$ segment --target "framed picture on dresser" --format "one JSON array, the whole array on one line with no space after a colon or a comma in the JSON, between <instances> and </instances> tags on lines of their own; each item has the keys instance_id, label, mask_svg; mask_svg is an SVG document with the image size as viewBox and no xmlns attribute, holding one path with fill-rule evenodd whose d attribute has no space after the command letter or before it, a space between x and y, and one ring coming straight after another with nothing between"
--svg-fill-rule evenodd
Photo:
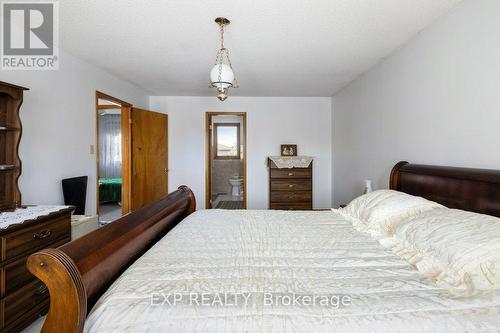
<instances>
[{"instance_id":1,"label":"framed picture on dresser","mask_svg":"<svg viewBox=\"0 0 500 333\"><path fill-rule=\"evenodd\" d=\"M285 156L283 157L290 156L297 156L297 145L295 144L282 144L281 147L280 152L281 150L281 156Z\"/></svg>"}]
</instances>

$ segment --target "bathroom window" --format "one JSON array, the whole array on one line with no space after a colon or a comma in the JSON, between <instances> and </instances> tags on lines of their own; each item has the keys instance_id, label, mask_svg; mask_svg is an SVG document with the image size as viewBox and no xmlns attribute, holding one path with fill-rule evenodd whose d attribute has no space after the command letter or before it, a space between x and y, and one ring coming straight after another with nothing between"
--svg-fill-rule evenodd
<instances>
[{"instance_id":1,"label":"bathroom window","mask_svg":"<svg viewBox=\"0 0 500 333\"><path fill-rule=\"evenodd\" d=\"M216 148L215 150L215 159L240 159L240 123L214 123L214 144Z\"/></svg>"}]
</instances>

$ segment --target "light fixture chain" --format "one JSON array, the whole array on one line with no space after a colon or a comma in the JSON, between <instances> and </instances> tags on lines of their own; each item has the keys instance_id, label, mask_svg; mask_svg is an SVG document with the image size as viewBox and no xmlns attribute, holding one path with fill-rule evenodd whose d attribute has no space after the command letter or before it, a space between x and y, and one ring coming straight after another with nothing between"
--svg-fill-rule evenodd
<instances>
[{"instance_id":1,"label":"light fixture chain","mask_svg":"<svg viewBox=\"0 0 500 333\"><path fill-rule=\"evenodd\" d=\"M234 83L233 88L238 88L239 85L238 84L237 77L232 65L229 54L229 52L226 48L225 50L226 52L226 56L228 63L229 66L233 72L234 76L233 83Z\"/></svg>"},{"instance_id":2,"label":"light fixture chain","mask_svg":"<svg viewBox=\"0 0 500 333\"><path fill-rule=\"evenodd\" d=\"M224 24L220 24L220 28L221 40L221 49L224 49Z\"/></svg>"},{"instance_id":3,"label":"light fixture chain","mask_svg":"<svg viewBox=\"0 0 500 333\"><path fill-rule=\"evenodd\" d=\"M224 50L225 50L224 45L224 24L220 24L221 45L221 48L218 54L218 55L220 54L218 73L218 80L219 84L221 82L222 74L223 54Z\"/></svg>"}]
</instances>

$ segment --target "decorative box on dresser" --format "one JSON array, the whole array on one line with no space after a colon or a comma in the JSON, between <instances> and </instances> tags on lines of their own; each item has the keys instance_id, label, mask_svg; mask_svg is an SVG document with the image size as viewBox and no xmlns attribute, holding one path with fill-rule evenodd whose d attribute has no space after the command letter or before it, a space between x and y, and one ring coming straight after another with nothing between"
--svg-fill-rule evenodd
<instances>
[{"instance_id":1,"label":"decorative box on dresser","mask_svg":"<svg viewBox=\"0 0 500 333\"><path fill-rule=\"evenodd\" d=\"M313 179L312 162L312 158L306 157L299 157L289 157L277 158L271 157L268 159L269 171L269 205L270 209L283 210L312 210L312 183ZM286 161L287 166L281 165L280 161ZM292 159L299 162L300 163L292 163ZM308 163L302 162L306 158Z\"/></svg>"}]
</instances>

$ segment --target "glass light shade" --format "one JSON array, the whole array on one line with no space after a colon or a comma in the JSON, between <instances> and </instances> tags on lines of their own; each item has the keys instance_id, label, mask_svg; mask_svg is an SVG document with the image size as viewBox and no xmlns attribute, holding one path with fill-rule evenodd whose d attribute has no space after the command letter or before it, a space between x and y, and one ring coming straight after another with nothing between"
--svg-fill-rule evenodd
<instances>
[{"instance_id":1,"label":"glass light shade","mask_svg":"<svg viewBox=\"0 0 500 333\"><path fill-rule=\"evenodd\" d=\"M216 64L212 69L210 73L210 78L212 85L220 90L224 90L230 87L232 87L234 79L234 74L232 70L228 65L224 64ZM220 83L219 80L219 69L221 66L220 77Z\"/></svg>"}]
</instances>

